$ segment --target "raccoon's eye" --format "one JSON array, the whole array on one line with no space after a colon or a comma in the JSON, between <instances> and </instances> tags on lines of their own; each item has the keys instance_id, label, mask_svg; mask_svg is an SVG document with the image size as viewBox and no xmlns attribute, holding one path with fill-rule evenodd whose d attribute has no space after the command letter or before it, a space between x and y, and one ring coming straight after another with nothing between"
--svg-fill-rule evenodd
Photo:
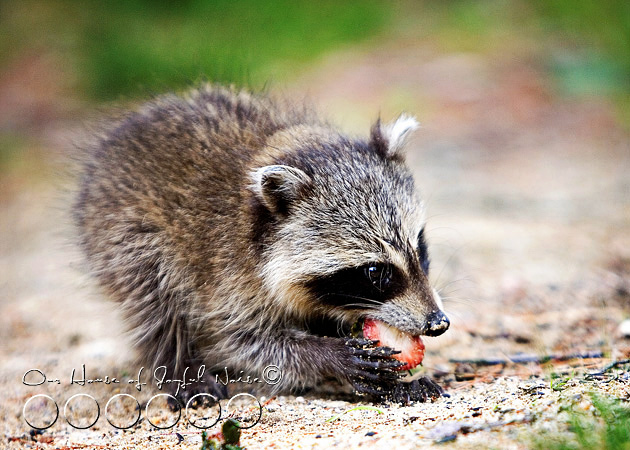
<instances>
[{"instance_id":1,"label":"raccoon's eye","mask_svg":"<svg viewBox=\"0 0 630 450\"><path fill-rule=\"evenodd\" d=\"M366 276L375 288L382 292L390 287L392 283L392 269L391 265L387 264L373 264L364 268Z\"/></svg>"},{"instance_id":2,"label":"raccoon's eye","mask_svg":"<svg viewBox=\"0 0 630 450\"><path fill-rule=\"evenodd\" d=\"M418 237L417 250L422 270L427 276L429 270L430 262L428 254L428 248L425 240L424 233L424 227L419 233Z\"/></svg>"},{"instance_id":3,"label":"raccoon's eye","mask_svg":"<svg viewBox=\"0 0 630 450\"><path fill-rule=\"evenodd\" d=\"M349 267L323 277L315 277L306 283L306 287L321 303L337 307L361 309L366 308L374 308L376 304L387 302L401 294L407 289L408 285L402 273L392 264L370 262L358 267Z\"/></svg>"}]
</instances>

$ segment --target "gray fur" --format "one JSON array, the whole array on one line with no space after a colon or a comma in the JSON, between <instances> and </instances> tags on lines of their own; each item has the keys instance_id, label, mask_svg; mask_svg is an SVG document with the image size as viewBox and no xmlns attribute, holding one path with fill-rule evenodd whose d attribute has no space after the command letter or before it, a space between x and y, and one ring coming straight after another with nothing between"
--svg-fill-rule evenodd
<instances>
[{"instance_id":1,"label":"gray fur","mask_svg":"<svg viewBox=\"0 0 630 450\"><path fill-rule=\"evenodd\" d=\"M341 336L322 337L312 333L304 324L315 318L325 318L345 326L369 315L412 334L426 334L429 315L439 310L427 279L420 267L414 241L424 224L423 209L400 150L408 134L418 123L408 117L389 126L374 126L370 139L349 139L305 109L273 101L269 97L207 84L184 97L171 95L158 98L125 115L94 141L88 155L74 212L82 246L93 274L111 297L122 306L145 365L165 365L179 373L188 365L205 364L211 373L227 368L257 375L270 363L283 369L283 381L276 388L283 391L317 384L329 375L350 382L362 369L360 358ZM336 308L319 302L307 288L308 281L369 262L394 263L410 282L405 292L387 304L354 309Z\"/></svg>"}]
</instances>

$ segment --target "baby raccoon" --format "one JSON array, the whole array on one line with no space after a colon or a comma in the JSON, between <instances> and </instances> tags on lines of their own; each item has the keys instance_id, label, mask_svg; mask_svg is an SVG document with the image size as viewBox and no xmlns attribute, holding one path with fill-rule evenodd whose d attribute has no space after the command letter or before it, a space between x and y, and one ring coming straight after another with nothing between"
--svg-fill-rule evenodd
<instances>
[{"instance_id":1,"label":"baby raccoon","mask_svg":"<svg viewBox=\"0 0 630 450\"><path fill-rule=\"evenodd\" d=\"M269 97L207 84L183 97L172 95L162 96L124 115L92 141L73 212L90 269L108 295L120 303L144 364L168 367L169 374L194 373L204 364L206 377L201 389L223 398L227 391L214 377L225 370L259 376L267 366L278 366L282 376L273 387L279 393L313 386L332 376L377 400L422 401L437 397L442 390L426 377L407 384L400 379L398 352L364 336L350 336L351 327L368 319L411 341L422 335L439 336L450 325L427 278L429 262L424 235L423 209L402 152L405 140L418 123L406 115L387 125L376 122L368 139L348 138L306 109L272 101Z\"/></svg>"}]
</instances>

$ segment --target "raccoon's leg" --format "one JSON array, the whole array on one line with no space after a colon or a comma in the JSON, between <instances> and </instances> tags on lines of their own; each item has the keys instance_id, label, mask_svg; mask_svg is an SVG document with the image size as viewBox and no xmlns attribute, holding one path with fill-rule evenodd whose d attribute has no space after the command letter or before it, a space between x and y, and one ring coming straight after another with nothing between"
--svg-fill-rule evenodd
<instances>
[{"instance_id":1,"label":"raccoon's leg","mask_svg":"<svg viewBox=\"0 0 630 450\"><path fill-rule=\"evenodd\" d=\"M105 247L91 255L93 268L101 283L112 297L120 303L139 355L139 362L144 364L148 377L163 376L165 380L178 380L182 378L186 369L186 379L196 378L203 360L194 344L189 319L190 301L195 294L194 286L190 285L184 269L180 267L164 254L163 248L168 248L167 242L159 246L161 237L147 223L134 225L130 222L110 229L103 227L93 230L93 239L108 242L115 241L118 245ZM163 385L185 405L189 398L198 393L207 392L218 398L227 398L227 389L215 381L213 374L206 370L200 382L178 389L177 382ZM154 374L155 370L161 366L165 367Z\"/></svg>"},{"instance_id":2,"label":"raccoon's leg","mask_svg":"<svg viewBox=\"0 0 630 450\"><path fill-rule=\"evenodd\" d=\"M301 331L284 329L286 330L264 333L240 330L232 335L229 347L225 348L226 363L233 369L244 367L264 373L265 368L271 365L276 366L281 370L282 379L271 388L277 391L288 390L316 384L326 377L333 376L341 381L350 382L358 392L379 397L391 396L397 384L399 376L394 369L404 364L390 357L396 352L386 347L376 347L374 341L362 339L349 339L315 336Z\"/></svg>"},{"instance_id":3,"label":"raccoon's leg","mask_svg":"<svg viewBox=\"0 0 630 450\"><path fill-rule=\"evenodd\" d=\"M189 319L184 314L171 305L182 305L183 299L164 299L160 301L160 314L149 323L138 322L134 328L142 333L138 333L137 346L142 353L143 360L152 366L150 376L155 379L172 380L182 380L185 384L174 382L165 385L171 395L175 396L183 407L194 396L201 393L211 394L218 399L226 398L228 394L226 386L216 382L215 377L206 367L196 346L189 330ZM171 406L176 407L175 401L171 401Z\"/></svg>"},{"instance_id":4,"label":"raccoon's leg","mask_svg":"<svg viewBox=\"0 0 630 450\"><path fill-rule=\"evenodd\" d=\"M199 352L193 343L186 316L168 307L169 300L162 303L161 313L149 323L137 321L133 327L137 337L136 345L140 352L142 361L149 366L150 378L158 380L180 380L186 383L172 382L164 385L170 394L176 397L183 407L194 396L201 393L208 393L219 399L226 398L228 394L226 386L216 382L215 377L205 366ZM174 409L177 405L173 400L169 399L169 403Z\"/></svg>"}]
</instances>

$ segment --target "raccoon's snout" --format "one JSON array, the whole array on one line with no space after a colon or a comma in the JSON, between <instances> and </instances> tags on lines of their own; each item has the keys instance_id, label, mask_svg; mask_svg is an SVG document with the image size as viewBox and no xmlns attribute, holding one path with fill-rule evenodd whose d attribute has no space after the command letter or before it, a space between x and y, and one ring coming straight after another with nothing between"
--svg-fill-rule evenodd
<instances>
[{"instance_id":1,"label":"raccoon's snout","mask_svg":"<svg viewBox=\"0 0 630 450\"><path fill-rule=\"evenodd\" d=\"M438 336L444 333L450 326L450 322L446 315L440 310L436 310L431 313L427 318L427 328L424 334L428 336Z\"/></svg>"}]
</instances>

